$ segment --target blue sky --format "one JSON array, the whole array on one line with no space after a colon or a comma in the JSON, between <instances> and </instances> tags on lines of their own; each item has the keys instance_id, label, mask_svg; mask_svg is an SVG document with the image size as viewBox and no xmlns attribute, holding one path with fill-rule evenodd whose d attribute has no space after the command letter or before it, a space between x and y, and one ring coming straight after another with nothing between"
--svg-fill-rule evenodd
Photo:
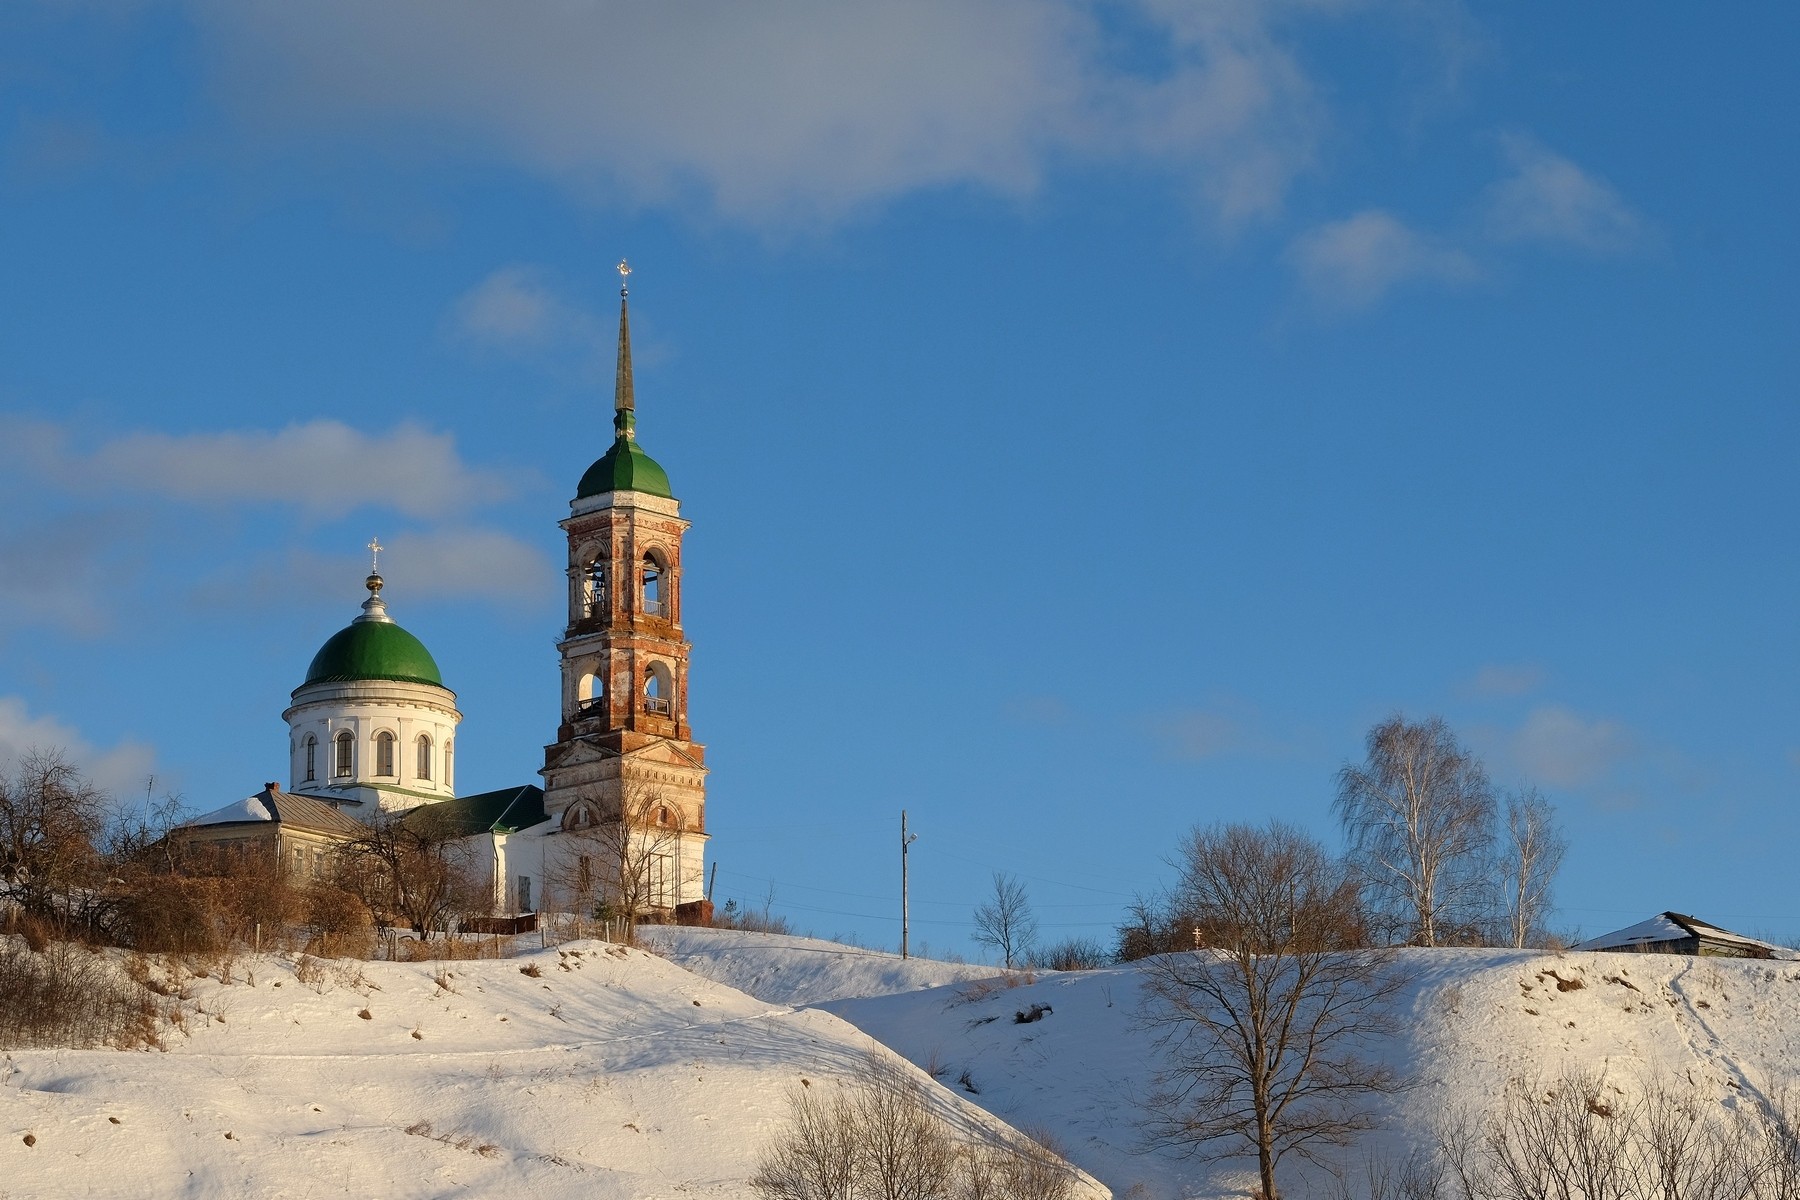
<instances>
[{"instance_id":1,"label":"blue sky","mask_svg":"<svg viewBox=\"0 0 1800 1200\"><path fill-rule=\"evenodd\" d=\"M1558 924L1597 933L1672 907L1745 930L1800 938L1796 498L1798 15L1776 4L1719 15L1686 5L960 0L956 3L504 7L467 3L23 2L0 13L0 748L61 744L126 795L151 775L203 810L285 777L284 706L316 647L355 613L370 535L381 536L392 613L432 648L465 713L457 754L463 791L531 781L556 722L560 519L582 471L608 442L617 259L631 259L640 436L684 501L693 724L708 748L716 896L772 908L815 932L896 944L899 810L912 813L914 943L968 952L969 913L997 869L1026 880L1048 937L1106 934L1185 828L1214 820L1289 818L1332 840L1333 775L1387 713L1445 716L1505 788L1534 783L1556 802L1570 838Z\"/></svg>"}]
</instances>

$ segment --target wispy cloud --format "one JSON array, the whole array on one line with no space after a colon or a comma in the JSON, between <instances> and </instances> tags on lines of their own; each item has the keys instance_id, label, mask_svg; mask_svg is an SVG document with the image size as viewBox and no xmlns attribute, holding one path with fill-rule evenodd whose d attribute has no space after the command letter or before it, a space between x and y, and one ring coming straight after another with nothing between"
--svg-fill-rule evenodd
<instances>
[{"instance_id":1,"label":"wispy cloud","mask_svg":"<svg viewBox=\"0 0 1800 1200\"><path fill-rule=\"evenodd\" d=\"M1510 742L1511 758L1529 779L1552 787L1569 788L1585 787L1604 781L1616 767L1639 753L1639 741L1625 725L1611 719L1586 717L1562 705L1545 705L1532 710Z\"/></svg>"},{"instance_id":2,"label":"wispy cloud","mask_svg":"<svg viewBox=\"0 0 1800 1200\"><path fill-rule=\"evenodd\" d=\"M1501 146L1512 173L1489 188L1484 209L1489 235L1501 241L1536 241L1564 243L1595 253L1617 253L1631 248L1642 240L1646 224L1609 185L1524 133L1503 134Z\"/></svg>"},{"instance_id":3,"label":"wispy cloud","mask_svg":"<svg viewBox=\"0 0 1800 1200\"><path fill-rule=\"evenodd\" d=\"M1488 664L1481 667L1470 677L1457 685L1456 690L1461 695L1479 698L1512 698L1529 694L1542 686L1547 674L1540 665L1528 664Z\"/></svg>"},{"instance_id":4,"label":"wispy cloud","mask_svg":"<svg viewBox=\"0 0 1800 1200\"><path fill-rule=\"evenodd\" d=\"M66 489L122 488L151 497L213 506L263 504L294 509L314 517L340 517L367 506L386 507L409 516L429 518L468 510L504 498L510 489L500 473L470 466L461 459L452 436L405 423L384 434L369 434L330 419L297 424L275 431L237 431L178 434L139 431L106 441L89 451L74 450L68 429L52 423L0 418L0 445L12 448L0 457L9 466Z\"/></svg>"},{"instance_id":5,"label":"wispy cloud","mask_svg":"<svg viewBox=\"0 0 1800 1200\"><path fill-rule=\"evenodd\" d=\"M614 344L613 326L591 311L572 302L556 288L543 268L515 263L496 270L457 300L453 318L456 335L475 346L517 353L572 347L590 353L610 352Z\"/></svg>"},{"instance_id":6,"label":"wispy cloud","mask_svg":"<svg viewBox=\"0 0 1800 1200\"><path fill-rule=\"evenodd\" d=\"M1326 308L1349 311L1370 308L1397 286L1414 281L1462 283L1476 278L1480 272L1473 256L1443 240L1408 226L1388 212L1371 209L1308 231L1289 245L1288 257L1309 294Z\"/></svg>"},{"instance_id":7,"label":"wispy cloud","mask_svg":"<svg viewBox=\"0 0 1800 1200\"><path fill-rule=\"evenodd\" d=\"M1158 742L1171 757L1184 761L1201 761L1245 749L1249 741L1249 733L1241 720L1237 717L1214 711L1192 709L1170 713L1157 720L1154 726Z\"/></svg>"},{"instance_id":8,"label":"wispy cloud","mask_svg":"<svg viewBox=\"0 0 1800 1200\"><path fill-rule=\"evenodd\" d=\"M265 142L270 131L350 131L369 140L405 136L408 151L492 155L561 181L589 198L635 205L694 201L740 223L789 224L835 218L918 189L968 186L1008 195L1028 194L1057 164L1129 162L1183 177L1227 225L1271 213L1309 164L1328 118L1291 46L1292 25L1342 17L1349 5L1290 2L1209 4L1132 0L1113 10L1075 0L942 0L903 4L826 0L760 5L714 0L678 5L608 4L497 6L472 0L319 0L307 5L195 0L196 17L216 45L222 92ZM1111 21L1128 23L1150 46L1142 61L1122 60Z\"/></svg>"},{"instance_id":9,"label":"wispy cloud","mask_svg":"<svg viewBox=\"0 0 1800 1200\"><path fill-rule=\"evenodd\" d=\"M381 568L388 585L383 594L398 611L421 601L478 599L512 611L538 611L555 601L560 573L541 549L504 532L488 528L455 526L425 530L401 531L383 539ZM200 607L253 605L259 608L297 603L362 601L361 582L369 567L367 555L322 553L298 548L212 573L191 589L191 600Z\"/></svg>"},{"instance_id":10,"label":"wispy cloud","mask_svg":"<svg viewBox=\"0 0 1800 1200\"><path fill-rule=\"evenodd\" d=\"M104 750L90 743L77 729L51 716L32 713L23 698L0 695L0 769L5 769L13 760L30 751L59 752L86 775L92 783L116 797L129 797L141 792L154 767L155 755L151 748L135 742L122 742Z\"/></svg>"}]
</instances>

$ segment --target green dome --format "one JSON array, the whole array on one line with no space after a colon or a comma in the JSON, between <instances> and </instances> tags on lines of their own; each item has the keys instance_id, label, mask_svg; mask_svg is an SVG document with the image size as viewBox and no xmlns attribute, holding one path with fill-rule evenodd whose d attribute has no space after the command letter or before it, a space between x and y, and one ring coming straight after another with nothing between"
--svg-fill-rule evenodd
<instances>
[{"instance_id":1,"label":"green dome","mask_svg":"<svg viewBox=\"0 0 1800 1200\"><path fill-rule=\"evenodd\" d=\"M363 680L393 680L439 686L443 685L438 667L429 651L417 638L390 620L359 619L327 640L310 663L303 686L315 683Z\"/></svg>"},{"instance_id":2,"label":"green dome","mask_svg":"<svg viewBox=\"0 0 1800 1200\"><path fill-rule=\"evenodd\" d=\"M580 479L576 500L616 491L635 491L673 500L668 477L664 469L642 450L632 437L621 433L604 455L591 466Z\"/></svg>"}]
</instances>

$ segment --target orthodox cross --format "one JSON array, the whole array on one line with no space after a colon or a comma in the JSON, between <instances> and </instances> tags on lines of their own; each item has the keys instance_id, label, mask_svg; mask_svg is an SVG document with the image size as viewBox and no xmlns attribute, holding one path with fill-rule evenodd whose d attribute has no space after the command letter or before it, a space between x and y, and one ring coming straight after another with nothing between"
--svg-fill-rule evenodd
<instances>
[{"instance_id":1,"label":"orthodox cross","mask_svg":"<svg viewBox=\"0 0 1800 1200\"><path fill-rule=\"evenodd\" d=\"M370 550L372 555L371 568L371 574L378 574L378 557L381 550L384 549L379 542L378 538L373 538L366 548Z\"/></svg>"},{"instance_id":2,"label":"orthodox cross","mask_svg":"<svg viewBox=\"0 0 1800 1200\"><path fill-rule=\"evenodd\" d=\"M628 294L628 277L632 272L626 260L622 259L616 269L621 277L621 295L624 296Z\"/></svg>"}]
</instances>

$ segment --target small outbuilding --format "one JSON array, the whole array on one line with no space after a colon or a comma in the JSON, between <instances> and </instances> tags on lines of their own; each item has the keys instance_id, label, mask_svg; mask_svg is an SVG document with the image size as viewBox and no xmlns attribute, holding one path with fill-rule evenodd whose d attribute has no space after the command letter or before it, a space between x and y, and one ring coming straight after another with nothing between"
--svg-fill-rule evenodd
<instances>
[{"instance_id":1,"label":"small outbuilding","mask_svg":"<svg viewBox=\"0 0 1800 1200\"><path fill-rule=\"evenodd\" d=\"M1577 944L1574 950L1621 951L1763 959L1785 956L1780 947L1721 928L1685 914L1667 911L1642 922Z\"/></svg>"}]
</instances>

